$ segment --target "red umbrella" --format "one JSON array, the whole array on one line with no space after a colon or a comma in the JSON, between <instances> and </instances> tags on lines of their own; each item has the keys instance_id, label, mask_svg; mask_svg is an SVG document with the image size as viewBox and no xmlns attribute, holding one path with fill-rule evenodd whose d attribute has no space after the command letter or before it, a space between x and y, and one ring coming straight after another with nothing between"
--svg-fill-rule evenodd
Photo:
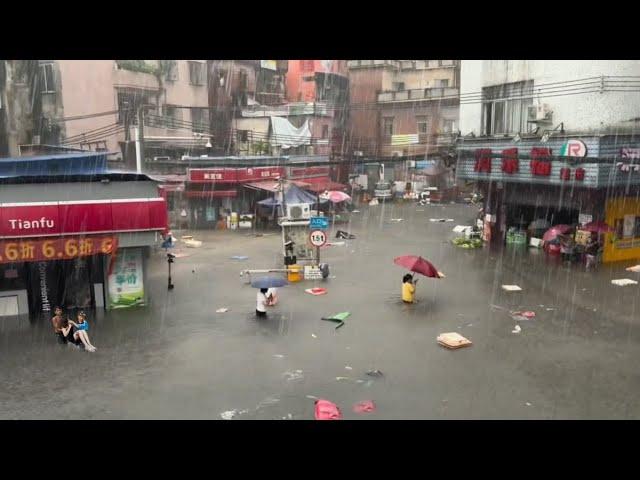
<instances>
[{"instance_id":1,"label":"red umbrella","mask_svg":"<svg viewBox=\"0 0 640 480\"><path fill-rule=\"evenodd\" d=\"M589 231L595 233L609 233L615 231L611 227L604 222L600 221L591 222L581 227L581 230Z\"/></svg>"},{"instance_id":2,"label":"red umbrella","mask_svg":"<svg viewBox=\"0 0 640 480\"><path fill-rule=\"evenodd\" d=\"M405 255L406 256L401 256L394 259L394 264L404 267L413 272L422 274L422 275L433 278L439 278L443 276L430 262L419 256Z\"/></svg>"},{"instance_id":3,"label":"red umbrella","mask_svg":"<svg viewBox=\"0 0 640 480\"><path fill-rule=\"evenodd\" d=\"M544 233L543 238L543 242L549 242L555 240L558 235L565 234L573 230L573 227L569 225L555 225Z\"/></svg>"}]
</instances>

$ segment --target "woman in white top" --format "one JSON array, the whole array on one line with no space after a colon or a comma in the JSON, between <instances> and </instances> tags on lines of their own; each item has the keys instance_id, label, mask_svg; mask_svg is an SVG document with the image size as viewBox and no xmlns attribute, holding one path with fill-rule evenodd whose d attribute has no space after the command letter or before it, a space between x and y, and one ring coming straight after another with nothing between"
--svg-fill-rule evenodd
<instances>
[{"instance_id":1,"label":"woman in white top","mask_svg":"<svg viewBox=\"0 0 640 480\"><path fill-rule=\"evenodd\" d=\"M266 313L267 297L266 295L269 290L265 288L261 288L257 293L256 304L256 317L266 317Z\"/></svg>"},{"instance_id":2,"label":"woman in white top","mask_svg":"<svg viewBox=\"0 0 640 480\"><path fill-rule=\"evenodd\" d=\"M278 301L277 290L276 288L269 288L266 293L267 302L266 305L269 306L274 306L276 305Z\"/></svg>"}]
</instances>

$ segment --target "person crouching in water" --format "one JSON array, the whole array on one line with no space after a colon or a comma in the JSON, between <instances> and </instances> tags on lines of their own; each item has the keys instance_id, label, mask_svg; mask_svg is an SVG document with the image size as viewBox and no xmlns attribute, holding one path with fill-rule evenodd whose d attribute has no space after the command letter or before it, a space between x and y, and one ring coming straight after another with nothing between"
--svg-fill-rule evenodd
<instances>
[{"instance_id":1,"label":"person crouching in water","mask_svg":"<svg viewBox=\"0 0 640 480\"><path fill-rule=\"evenodd\" d=\"M417 278L414 282L412 274L407 274L403 276L402 291L402 299L404 303L415 303L415 291L416 287L415 286L417 283Z\"/></svg>"},{"instance_id":2,"label":"person crouching in water","mask_svg":"<svg viewBox=\"0 0 640 480\"><path fill-rule=\"evenodd\" d=\"M266 317L266 307L268 303L267 296L268 288L262 288L257 292L256 305L256 317Z\"/></svg>"},{"instance_id":3,"label":"person crouching in water","mask_svg":"<svg viewBox=\"0 0 640 480\"><path fill-rule=\"evenodd\" d=\"M79 312L77 316L78 323L69 320L70 325L67 329L75 328L75 331L72 332L73 339L82 343L87 351L91 352L95 352L96 348L91 343L89 339L88 333L89 326L86 320L86 314L83 312Z\"/></svg>"}]
</instances>

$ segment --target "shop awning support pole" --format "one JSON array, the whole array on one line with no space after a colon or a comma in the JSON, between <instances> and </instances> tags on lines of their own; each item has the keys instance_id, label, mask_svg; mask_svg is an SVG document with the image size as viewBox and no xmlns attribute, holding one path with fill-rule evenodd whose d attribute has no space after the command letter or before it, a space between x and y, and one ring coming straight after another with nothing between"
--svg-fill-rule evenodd
<instances>
[{"instance_id":1,"label":"shop awning support pole","mask_svg":"<svg viewBox=\"0 0 640 480\"><path fill-rule=\"evenodd\" d=\"M138 125L136 128L136 172L141 175L142 169L144 154L144 116L143 105L140 105L137 113L138 117Z\"/></svg>"}]
</instances>

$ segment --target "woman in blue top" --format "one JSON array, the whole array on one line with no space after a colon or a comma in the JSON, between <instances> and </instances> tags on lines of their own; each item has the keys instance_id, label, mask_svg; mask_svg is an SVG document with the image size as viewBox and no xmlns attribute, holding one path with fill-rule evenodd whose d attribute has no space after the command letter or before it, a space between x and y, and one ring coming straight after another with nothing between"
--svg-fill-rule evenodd
<instances>
[{"instance_id":1,"label":"woman in blue top","mask_svg":"<svg viewBox=\"0 0 640 480\"><path fill-rule=\"evenodd\" d=\"M68 322L77 329L73 333L73 338L76 340L80 340L84 344L86 351L93 352L97 349L91 343L88 336L88 332L89 326L84 312L79 312L77 317L78 323L76 323L71 320Z\"/></svg>"}]
</instances>

